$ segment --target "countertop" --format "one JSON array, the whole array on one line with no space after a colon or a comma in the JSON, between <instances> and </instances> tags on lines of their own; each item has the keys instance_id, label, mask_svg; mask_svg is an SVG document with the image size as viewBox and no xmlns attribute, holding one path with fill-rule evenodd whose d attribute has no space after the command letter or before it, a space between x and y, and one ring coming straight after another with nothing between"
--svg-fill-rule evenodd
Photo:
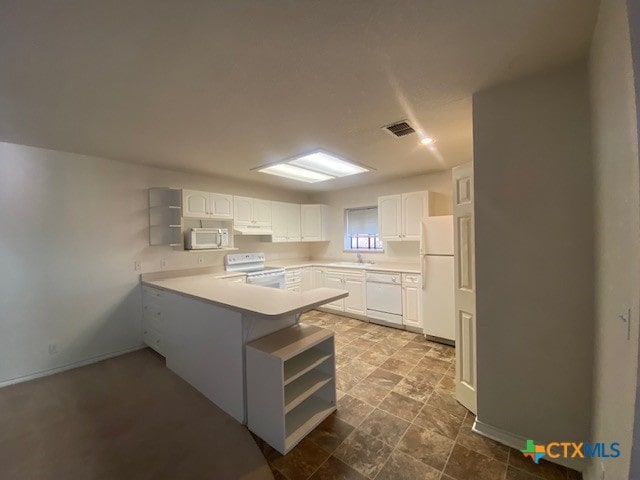
<instances>
[{"instance_id":1,"label":"countertop","mask_svg":"<svg viewBox=\"0 0 640 480\"><path fill-rule=\"evenodd\" d=\"M360 269L370 271L379 271L405 273L421 274L420 264L409 264L388 262L376 263L372 265L331 265L335 262L345 261L343 260L337 260L333 261L323 260L277 260L275 261L266 261L265 264L272 267L281 267L286 269L291 268L298 268L314 266L326 268L345 269Z\"/></svg>"},{"instance_id":2,"label":"countertop","mask_svg":"<svg viewBox=\"0 0 640 480\"><path fill-rule=\"evenodd\" d=\"M268 317L279 317L289 314L302 312L347 296L346 290L327 288L319 288L299 293L247 284L236 284L223 280L216 272L197 275L177 276L171 278L153 279L143 276L142 284L169 291L244 313L250 313Z\"/></svg>"}]
</instances>

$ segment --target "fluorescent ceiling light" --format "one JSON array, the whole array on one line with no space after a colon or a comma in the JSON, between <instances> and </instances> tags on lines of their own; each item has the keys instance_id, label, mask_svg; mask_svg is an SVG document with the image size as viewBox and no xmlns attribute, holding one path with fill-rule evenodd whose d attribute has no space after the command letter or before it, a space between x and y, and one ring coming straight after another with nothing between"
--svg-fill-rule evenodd
<instances>
[{"instance_id":1,"label":"fluorescent ceiling light","mask_svg":"<svg viewBox=\"0 0 640 480\"><path fill-rule=\"evenodd\" d=\"M341 177L366 172L369 170L362 167L340 159L324 152L318 152L299 157L288 162L290 164L302 167L336 177Z\"/></svg>"},{"instance_id":2,"label":"fluorescent ceiling light","mask_svg":"<svg viewBox=\"0 0 640 480\"><path fill-rule=\"evenodd\" d=\"M332 176L283 163L259 169L258 171L269 174L283 177L305 182L309 183L313 183L328 180L335 177Z\"/></svg>"},{"instance_id":3,"label":"fluorescent ceiling light","mask_svg":"<svg viewBox=\"0 0 640 480\"><path fill-rule=\"evenodd\" d=\"M313 153L295 157L277 164L256 168L260 172L280 176L309 183L313 183L370 171L369 169L341 159L323 151L317 151Z\"/></svg>"}]
</instances>

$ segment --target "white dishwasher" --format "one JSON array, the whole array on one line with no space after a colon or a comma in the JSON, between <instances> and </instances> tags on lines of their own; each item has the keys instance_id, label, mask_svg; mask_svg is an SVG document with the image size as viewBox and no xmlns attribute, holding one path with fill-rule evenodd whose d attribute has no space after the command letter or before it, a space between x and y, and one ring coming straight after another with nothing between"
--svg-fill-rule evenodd
<instances>
[{"instance_id":1,"label":"white dishwasher","mask_svg":"<svg viewBox=\"0 0 640 480\"><path fill-rule=\"evenodd\" d=\"M366 290L367 316L374 321L380 321L394 326L403 324L401 278L400 274L380 272L366 272Z\"/></svg>"}]
</instances>

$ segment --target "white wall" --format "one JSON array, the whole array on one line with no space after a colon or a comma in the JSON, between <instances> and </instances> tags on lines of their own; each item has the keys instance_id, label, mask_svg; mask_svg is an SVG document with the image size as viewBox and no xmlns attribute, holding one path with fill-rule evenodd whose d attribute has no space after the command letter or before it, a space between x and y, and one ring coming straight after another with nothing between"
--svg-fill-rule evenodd
<instances>
[{"instance_id":1,"label":"white wall","mask_svg":"<svg viewBox=\"0 0 640 480\"><path fill-rule=\"evenodd\" d=\"M629 470L636 396L640 281L640 253L638 141L636 102L628 20L625 0L602 0L590 55L590 72L594 158L595 190L595 303L596 307L595 340L593 427L592 440L602 442L620 442L622 455L619 459L603 459L607 479L639 478L629 475ZM586 480L600 479L600 460L592 461L584 476ZM631 339L627 341L627 327L617 316L626 313L627 308L632 308Z\"/></svg>"},{"instance_id":2,"label":"white wall","mask_svg":"<svg viewBox=\"0 0 640 480\"><path fill-rule=\"evenodd\" d=\"M477 305L478 420L505 432L541 441L584 441L590 433L593 311L592 181L588 90L586 64L578 63L538 74L479 92L473 98Z\"/></svg>"},{"instance_id":3,"label":"white wall","mask_svg":"<svg viewBox=\"0 0 640 480\"><path fill-rule=\"evenodd\" d=\"M142 260L143 272L160 270L160 259L167 259L169 269L197 266L197 257L202 255L205 260L204 266L223 264L223 253L193 254L164 247L148 247L148 205L147 188L154 186L176 186L252 196L281 201L305 202L306 195L221 179L202 177L97 158L4 143L0 145L0 273L0 383L138 346L141 342L140 319L141 300L138 285L138 272L134 272L134 260ZM309 258L309 247L304 244L276 245L243 238L236 245L244 251L258 250L266 252L268 258ZM58 354L49 355L49 344L57 344Z\"/></svg>"},{"instance_id":4,"label":"white wall","mask_svg":"<svg viewBox=\"0 0 640 480\"><path fill-rule=\"evenodd\" d=\"M355 252L344 252L344 209L349 208L377 205L377 197L382 196L416 191L429 190L444 194L447 198L447 205L440 207L451 209L450 200L452 188L451 179L451 170L401 179L365 186L311 195L311 202L329 205L329 231L331 242L313 244L311 251L313 258L323 258L355 260ZM418 263L419 246L417 242L386 242L384 253L363 253L363 257L378 262L390 261L405 263ZM442 214L452 213L443 209Z\"/></svg>"}]
</instances>

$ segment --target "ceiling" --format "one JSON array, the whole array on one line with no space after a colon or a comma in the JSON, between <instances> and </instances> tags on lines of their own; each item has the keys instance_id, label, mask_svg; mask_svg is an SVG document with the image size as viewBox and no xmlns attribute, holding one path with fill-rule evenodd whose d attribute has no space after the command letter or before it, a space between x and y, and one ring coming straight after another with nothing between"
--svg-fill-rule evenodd
<instances>
[{"instance_id":1,"label":"ceiling","mask_svg":"<svg viewBox=\"0 0 640 480\"><path fill-rule=\"evenodd\" d=\"M299 190L331 190L445 169L472 160L471 94L490 85L587 55L597 10L597 0L456 0L311 2L305 1L86 0L55 2L48 0L0 0L0 140L192 172L227 176ZM309 185L249 170L257 166L306 152L318 147L374 168L375 172ZM379 127L406 118L438 141L432 151L419 145L415 135L396 140Z\"/></svg>"}]
</instances>

